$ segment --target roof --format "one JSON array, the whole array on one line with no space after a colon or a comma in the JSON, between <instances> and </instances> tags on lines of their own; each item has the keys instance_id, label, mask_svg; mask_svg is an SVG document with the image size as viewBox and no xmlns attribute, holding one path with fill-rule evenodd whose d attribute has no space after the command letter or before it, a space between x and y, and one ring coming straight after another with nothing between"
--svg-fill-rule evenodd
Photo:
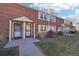
<instances>
[{"instance_id":1,"label":"roof","mask_svg":"<svg viewBox=\"0 0 79 59\"><path fill-rule=\"evenodd\" d=\"M34 9L32 10L43 12L50 15L53 15L45 11L48 9L44 9L44 11L42 8L42 10L29 7L30 6L26 6L18 4L16 5L21 6L24 8L28 7L30 9Z\"/></svg>"},{"instance_id":2,"label":"roof","mask_svg":"<svg viewBox=\"0 0 79 59\"><path fill-rule=\"evenodd\" d=\"M30 22L34 22L28 18L24 16L20 16L22 17L18 17L11 20L21 21Z\"/></svg>"}]
</instances>

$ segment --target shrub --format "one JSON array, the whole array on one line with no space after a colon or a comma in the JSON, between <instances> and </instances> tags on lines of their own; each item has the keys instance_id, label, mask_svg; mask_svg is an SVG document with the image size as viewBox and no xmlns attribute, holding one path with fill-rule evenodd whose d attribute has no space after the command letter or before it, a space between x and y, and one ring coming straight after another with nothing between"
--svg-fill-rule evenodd
<instances>
[{"instance_id":1,"label":"shrub","mask_svg":"<svg viewBox=\"0 0 79 59\"><path fill-rule=\"evenodd\" d=\"M57 32L58 35L62 35L65 34L61 31Z\"/></svg>"},{"instance_id":2,"label":"shrub","mask_svg":"<svg viewBox=\"0 0 79 59\"><path fill-rule=\"evenodd\" d=\"M56 34L56 32L54 32L51 30L50 29L47 33L46 37L50 38L55 36Z\"/></svg>"},{"instance_id":3,"label":"shrub","mask_svg":"<svg viewBox=\"0 0 79 59\"><path fill-rule=\"evenodd\" d=\"M36 38L44 38L46 36L46 32L39 32L36 34Z\"/></svg>"},{"instance_id":4,"label":"shrub","mask_svg":"<svg viewBox=\"0 0 79 59\"><path fill-rule=\"evenodd\" d=\"M0 56L18 56L19 55L19 51L18 46L17 47L5 48L0 48Z\"/></svg>"},{"instance_id":5,"label":"shrub","mask_svg":"<svg viewBox=\"0 0 79 59\"><path fill-rule=\"evenodd\" d=\"M76 33L76 31L71 31L68 33L72 34Z\"/></svg>"}]
</instances>

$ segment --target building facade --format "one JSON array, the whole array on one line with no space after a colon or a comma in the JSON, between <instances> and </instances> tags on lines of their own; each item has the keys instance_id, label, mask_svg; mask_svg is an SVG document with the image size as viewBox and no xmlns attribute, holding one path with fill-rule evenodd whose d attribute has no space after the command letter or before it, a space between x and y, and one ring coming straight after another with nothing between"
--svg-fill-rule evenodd
<instances>
[{"instance_id":1,"label":"building facade","mask_svg":"<svg viewBox=\"0 0 79 59\"><path fill-rule=\"evenodd\" d=\"M79 22L77 22L75 26L77 32L78 31L79 33Z\"/></svg>"},{"instance_id":2,"label":"building facade","mask_svg":"<svg viewBox=\"0 0 79 59\"><path fill-rule=\"evenodd\" d=\"M47 12L37 10L27 7L17 4L11 4L13 3L8 4L10 3L6 4L7 3L3 4L0 4L0 34L5 33L6 33L7 37L9 37L9 41L10 41L14 38L17 38L15 39L20 38L26 39L24 38L29 37L34 37L35 38L37 32L45 32L50 30L51 28L51 30L56 32L58 29L58 27L59 25L64 23L64 19L60 18L49 13L45 13Z\"/></svg>"},{"instance_id":3,"label":"building facade","mask_svg":"<svg viewBox=\"0 0 79 59\"><path fill-rule=\"evenodd\" d=\"M57 28L59 28L58 31L61 31L65 33L63 34L69 34L71 32L75 32L76 30L75 25L74 27L72 22L68 20L64 20L64 23L59 27Z\"/></svg>"}]
</instances>

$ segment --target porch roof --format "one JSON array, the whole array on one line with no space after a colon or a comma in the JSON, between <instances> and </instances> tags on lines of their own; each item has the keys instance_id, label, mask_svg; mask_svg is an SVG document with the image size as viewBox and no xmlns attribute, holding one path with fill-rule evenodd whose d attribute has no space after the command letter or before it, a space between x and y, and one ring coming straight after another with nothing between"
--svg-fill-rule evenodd
<instances>
[{"instance_id":1,"label":"porch roof","mask_svg":"<svg viewBox=\"0 0 79 59\"><path fill-rule=\"evenodd\" d=\"M22 17L18 17L11 20L20 21L30 22L34 22L25 16L20 16Z\"/></svg>"}]
</instances>

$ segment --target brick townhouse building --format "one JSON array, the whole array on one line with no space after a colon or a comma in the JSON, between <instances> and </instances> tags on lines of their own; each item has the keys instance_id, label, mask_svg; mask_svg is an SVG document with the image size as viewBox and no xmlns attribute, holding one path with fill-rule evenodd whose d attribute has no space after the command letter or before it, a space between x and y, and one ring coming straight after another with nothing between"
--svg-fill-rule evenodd
<instances>
[{"instance_id":1,"label":"brick townhouse building","mask_svg":"<svg viewBox=\"0 0 79 59\"><path fill-rule=\"evenodd\" d=\"M65 19L63 24L62 25L57 28L59 28L58 31L61 31L65 33L63 34L69 34L71 32L75 32L76 30L75 26L73 25L72 21L67 20Z\"/></svg>"},{"instance_id":2,"label":"brick townhouse building","mask_svg":"<svg viewBox=\"0 0 79 59\"><path fill-rule=\"evenodd\" d=\"M32 37L30 36L35 37L37 32L47 31L51 29L50 28L54 31L56 32L58 27L59 26L64 23L64 19L60 18L49 13L44 12L44 11L37 10L27 7L23 6L19 4L6 3L2 4L4 3L0 4L0 34L5 33L6 33L6 34L9 39L10 42L12 39L13 38L20 37L24 39L27 37Z\"/></svg>"}]
</instances>

